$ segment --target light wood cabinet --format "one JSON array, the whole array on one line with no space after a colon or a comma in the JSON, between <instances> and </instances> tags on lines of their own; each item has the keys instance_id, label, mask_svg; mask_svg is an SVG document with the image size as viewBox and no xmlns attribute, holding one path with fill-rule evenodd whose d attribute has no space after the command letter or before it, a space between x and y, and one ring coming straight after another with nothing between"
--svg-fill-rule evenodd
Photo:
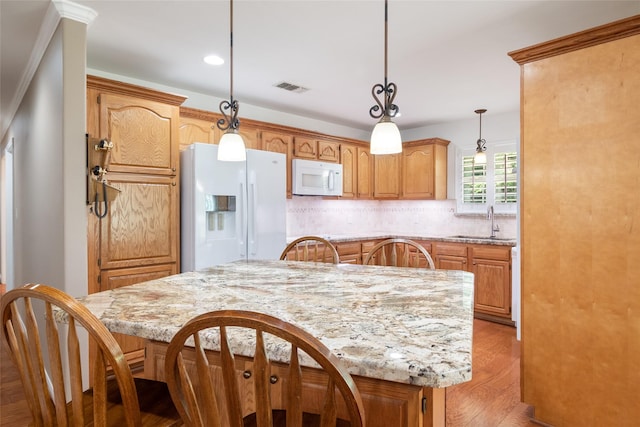
<instances>
[{"instance_id":1,"label":"light wood cabinet","mask_svg":"<svg viewBox=\"0 0 640 427\"><path fill-rule=\"evenodd\" d=\"M400 199L447 199L447 148L449 141L437 138L423 140L406 143L402 153L402 189Z\"/></svg>"},{"instance_id":2,"label":"light wood cabinet","mask_svg":"<svg viewBox=\"0 0 640 427\"><path fill-rule=\"evenodd\" d=\"M511 324L511 246L468 244L464 243L434 242L432 255L436 268L448 270L462 270L474 273L474 312L476 317Z\"/></svg>"},{"instance_id":3,"label":"light wood cabinet","mask_svg":"<svg viewBox=\"0 0 640 427\"><path fill-rule=\"evenodd\" d=\"M373 196L373 185L372 176L373 166L372 157L367 148L353 144L341 144L340 149L340 161L343 166L343 193L342 198L347 199L371 199Z\"/></svg>"},{"instance_id":4,"label":"light wood cabinet","mask_svg":"<svg viewBox=\"0 0 640 427\"><path fill-rule=\"evenodd\" d=\"M640 370L638 366L640 347L640 207L638 188L640 157L639 141L640 59L640 14L632 17L509 53L520 66L521 86L521 199L522 373L521 380L523 401L535 407L535 418L543 424L562 426L636 426L640 417Z\"/></svg>"},{"instance_id":5,"label":"light wood cabinet","mask_svg":"<svg viewBox=\"0 0 640 427\"><path fill-rule=\"evenodd\" d=\"M339 243L334 244L338 252L340 259L340 263L358 264L362 264L361 249L360 242L343 242Z\"/></svg>"},{"instance_id":6,"label":"light wood cabinet","mask_svg":"<svg viewBox=\"0 0 640 427\"><path fill-rule=\"evenodd\" d=\"M101 222L100 251L100 266L101 270L156 264L179 263L179 226L178 177L171 177L136 174L110 174L109 183L121 191L115 200L109 204L107 213Z\"/></svg>"},{"instance_id":7,"label":"light wood cabinet","mask_svg":"<svg viewBox=\"0 0 640 427\"><path fill-rule=\"evenodd\" d=\"M357 155L357 199L369 199L373 198L373 155L371 155L368 148L358 146L356 151Z\"/></svg>"},{"instance_id":8,"label":"light wood cabinet","mask_svg":"<svg viewBox=\"0 0 640 427\"><path fill-rule=\"evenodd\" d=\"M454 270L459 270L468 271L468 252L466 244L442 242L435 242L433 245L433 250L432 257L434 260L435 265L437 269Z\"/></svg>"},{"instance_id":9,"label":"light wood cabinet","mask_svg":"<svg viewBox=\"0 0 640 427\"><path fill-rule=\"evenodd\" d=\"M179 138L180 143L179 146L181 151L185 149L190 145L197 142L213 144L219 142L219 135L220 131L216 127L214 122L208 121L203 119L187 117L180 117Z\"/></svg>"},{"instance_id":10,"label":"light wood cabinet","mask_svg":"<svg viewBox=\"0 0 640 427\"><path fill-rule=\"evenodd\" d=\"M340 153L339 149L340 145L338 142L323 140L318 140L313 138L298 136L294 137L293 157L298 158L328 162L334 163L338 163L340 159Z\"/></svg>"},{"instance_id":11,"label":"light wood cabinet","mask_svg":"<svg viewBox=\"0 0 640 427\"><path fill-rule=\"evenodd\" d=\"M217 125L218 120L222 118L222 114L192 108L180 107L180 150L184 150L189 145L195 142L201 142L214 144L218 144L224 132L219 129ZM242 136L246 149L260 149L260 129L251 121L240 120L242 122L237 132Z\"/></svg>"},{"instance_id":12,"label":"light wood cabinet","mask_svg":"<svg viewBox=\"0 0 640 427\"><path fill-rule=\"evenodd\" d=\"M88 256L89 268L88 289L89 293L125 286L179 272L180 255L179 238L180 211L179 198L179 151L180 129L179 105L187 98L93 76L87 76L87 131L90 138L107 139L115 145L109 154L110 160L107 177L109 184L121 191L108 205L105 217L100 219L90 210L88 216ZM143 357L143 341L119 334L117 338L134 370ZM192 122L193 126L185 134L204 136L207 127L201 122Z\"/></svg>"},{"instance_id":13,"label":"light wood cabinet","mask_svg":"<svg viewBox=\"0 0 640 427\"><path fill-rule=\"evenodd\" d=\"M293 148L293 138L290 134L271 132L265 132L267 131L261 133L261 146L263 150L282 153L286 155L287 175L287 197L291 198L292 194L291 163Z\"/></svg>"},{"instance_id":14,"label":"light wood cabinet","mask_svg":"<svg viewBox=\"0 0 640 427\"><path fill-rule=\"evenodd\" d=\"M334 163L339 163L340 157L340 145L338 142L322 140L317 141L318 148L317 159L321 161L329 162Z\"/></svg>"},{"instance_id":15,"label":"light wood cabinet","mask_svg":"<svg viewBox=\"0 0 640 427\"><path fill-rule=\"evenodd\" d=\"M386 155L374 155L374 184L373 188L374 194L374 198L379 199L395 199L399 198L401 190L400 182L401 174L401 166L402 154L390 154Z\"/></svg>"},{"instance_id":16,"label":"light wood cabinet","mask_svg":"<svg viewBox=\"0 0 640 427\"><path fill-rule=\"evenodd\" d=\"M511 316L511 246L473 245L469 248L471 259L471 271L475 277L474 285L475 287L474 310L479 313L504 317L510 320Z\"/></svg>"},{"instance_id":17,"label":"light wood cabinet","mask_svg":"<svg viewBox=\"0 0 640 427\"><path fill-rule=\"evenodd\" d=\"M179 113L175 106L129 96L103 92L98 94L97 100L91 100L92 107L97 101L99 110L99 139L105 138L114 144L110 157L109 173L119 172L170 175L176 175L179 161L178 145L179 141L178 131Z\"/></svg>"},{"instance_id":18,"label":"light wood cabinet","mask_svg":"<svg viewBox=\"0 0 640 427\"><path fill-rule=\"evenodd\" d=\"M317 141L311 138L300 137L296 136L294 139L293 158L299 158L313 160L317 159L318 152L317 147Z\"/></svg>"}]
</instances>

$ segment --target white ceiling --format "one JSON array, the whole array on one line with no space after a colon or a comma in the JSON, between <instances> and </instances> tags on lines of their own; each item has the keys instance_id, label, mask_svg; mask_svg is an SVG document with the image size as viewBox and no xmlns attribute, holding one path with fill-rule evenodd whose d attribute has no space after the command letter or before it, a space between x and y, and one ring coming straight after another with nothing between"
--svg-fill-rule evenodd
<instances>
[{"instance_id":1,"label":"white ceiling","mask_svg":"<svg viewBox=\"0 0 640 427\"><path fill-rule=\"evenodd\" d=\"M487 115L517 110L519 103L519 67L506 53L640 13L640 1L461 1L389 0L388 78L398 86L397 104L402 114L395 122L403 129L475 117L474 109L488 108ZM372 85L383 81L384 2L380 0L329 1L289 0L234 0L234 96L240 103L240 117L245 103L323 120L364 130L371 128L376 121L367 114L374 101L371 95ZM229 2L225 0L206 1L172 0L141 1L119 0L76 0L97 12L98 16L88 28L88 68L223 98L229 97L229 64L214 68L202 62L203 55L214 53L229 59ZM25 67L49 1L29 0L0 0L2 112L6 111ZM290 93L273 86L283 81L309 88L306 93Z\"/></svg>"}]
</instances>

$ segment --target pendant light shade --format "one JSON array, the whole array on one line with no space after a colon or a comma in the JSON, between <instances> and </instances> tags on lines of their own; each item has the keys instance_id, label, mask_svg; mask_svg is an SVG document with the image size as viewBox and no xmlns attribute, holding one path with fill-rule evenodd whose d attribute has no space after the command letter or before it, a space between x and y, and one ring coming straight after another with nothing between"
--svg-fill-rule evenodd
<instances>
[{"instance_id":1,"label":"pendant light shade","mask_svg":"<svg viewBox=\"0 0 640 427\"><path fill-rule=\"evenodd\" d=\"M384 116L375 126L372 132L370 144L370 152L373 154L389 154L400 153L402 150L402 145L401 136L398 128L394 122L388 116Z\"/></svg>"},{"instance_id":2,"label":"pendant light shade","mask_svg":"<svg viewBox=\"0 0 640 427\"><path fill-rule=\"evenodd\" d=\"M474 164L486 164L487 160L486 152L486 141L482 137L482 114L486 112L486 109L479 109L474 111L479 115L479 137L477 143L476 152L474 156Z\"/></svg>"},{"instance_id":3,"label":"pendant light shade","mask_svg":"<svg viewBox=\"0 0 640 427\"><path fill-rule=\"evenodd\" d=\"M218 153L218 160L229 161L246 161L246 151L244 142L240 134L235 131L227 131L222 137L219 142Z\"/></svg>"},{"instance_id":4,"label":"pendant light shade","mask_svg":"<svg viewBox=\"0 0 640 427\"><path fill-rule=\"evenodd\" d=\"M238 133L239 121L237 117L239 106L237 101L233 97L233 0L230 0L230 97L229 101L225 100L220 103L220 111L224 117L216 122L219 129L225 131L219 143L218 152L218 160L225 161L246 161L246 150L244 142L240 134Z\"/></svg>"},{"instance_id":5,"label":"pendant light shade","mask_svg":"<svg viewBox=\"0 0 640 427\"><path fill-rule=\"evenodd\" d=\"M397 92L397 87L394 83L388 82L387 75L387 65L388 1L385 0L385 19L384 42L384 84L375 84L372 89L372 94L376 104L369 111L370 116L380 120L375 126L372 133L370 143L370 150L371 154L389 154L400 153L402 150L402 142L399 130L395 123L391 119L399 113L399 108L393 102ZM382 101L377 97L383 94L384 100Z\"/></svg>"}]
</instances>

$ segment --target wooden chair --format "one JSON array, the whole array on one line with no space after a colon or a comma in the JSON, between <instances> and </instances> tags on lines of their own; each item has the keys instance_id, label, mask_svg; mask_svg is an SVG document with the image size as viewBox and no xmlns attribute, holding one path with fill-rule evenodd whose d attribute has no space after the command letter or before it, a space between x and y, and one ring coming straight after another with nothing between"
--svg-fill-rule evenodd
<instances>
[{"instance_id":1,"label":"wooden chair","mask_svg":"<svg viewBox=\"0 0 640 427\"><path fill-rule=\"evenodd\" d=\"M327 240L321 237L315 236L305 236L295 240L288 244L280 256L280 260L286 260L324 262L337 264L340 262L338 253L335 247Z\"/></svg>"},{"instance_id":2,"label":"wooden chair","mask_svg":"<svg viewBox=\"0 0 640 427\"><path fill-rule=\"evenodd\" d=\"M365 258L363 264L376 265L406 267L424 267L434 269L434 263L429 253L423 246L416 242L408 239L389 239L376 244L371 250Z\"/></svg>"},{"instance_id":3,"label":"wooden chair","mask_svg":"<svg viewBox=\"0 0 640 427\"><path fill-rule=\"evenodd\" d=\"M315 425L326 427L342 426L359 427L364 425L364 412L360 394L352 378L326 346L304 330L269 315L246 311L225 310L202 314L189 321L173 338L168 348L165 363L166 380L175 403L187 426L224 426L239 427L253 425L260 427L284 426L295 427ZM315 369L312 377L318 379L311 388L305 387L305 393L312 393L312 398L304 401L302 378L309 374L306 368L300 368L299 349L301 357L310 356L322 369L327 377L318 376L319 370ZM220 352L205 352L202 345L205 339L213 341ZM237 343L245 343L242 354L253 351L253 356L234 356L238 351ZM284 360L270 361L268 354L272 352ZM195 350L184 345L189 338L189 346L195 345ZM317 412L306 411L310 404ZM336 388L343 399L336 399Z\"/></svg>"},{"instance_id":4,"label":"wooden chair","mask_svg":"<svg viewBox=\"0 0 640 427\"><path fill-rule=\"evenodd\" d=\"M118 343L105 326L83 305L59 289L39 284L29 284L8 292L1 298L2 336L7 344L21 379L35 426L155 426L183 425L165 383L141 379L133 377ZM79 338L83 329L97 345L97 357L93 365L92 388L85 389L82 383L83 371L87 371L88 366L82 367ZM58 325L57 320L66 314L68 325ZM69 391L65 390L64 372L68 373Z\"/></svg>"}]
</instances>

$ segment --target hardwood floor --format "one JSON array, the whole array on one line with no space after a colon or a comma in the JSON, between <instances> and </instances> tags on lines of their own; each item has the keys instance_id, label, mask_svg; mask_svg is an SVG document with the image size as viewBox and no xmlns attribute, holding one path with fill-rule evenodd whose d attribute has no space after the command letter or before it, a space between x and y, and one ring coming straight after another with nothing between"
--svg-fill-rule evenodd
<instances>
[{"instance_id":1,"label":"hardwood floor","mask_svg":"<svg viewBox=\"0 0 640 427\"><path fill-rule=\"evenodd\" d=\"M520 401L520 342L516 340L516 328L476 319L474 323L473 362L473 376L471 381L448 388L446 396L446 422L448 427L506 427L541 426L529 419L533 416L533 409Z\"/></svg>"},{"instance_id":2,"label":"hardwood floor","mask_svg":"<svg viewBox=\"0 0 640 427\"><path fill-rule=\"evenodd\" d=\"M473 377L470 382L447 388L446 405L447 427L509 427L540 426L529 419L532 414L531 408L520 402L519 392L520 366L520 343L515 339L515 328L476 319L474 323ZM9 355L3 345L0 362L0 427L26 427L31 419L20 381Z\"/></svg>"}]
</instances>

